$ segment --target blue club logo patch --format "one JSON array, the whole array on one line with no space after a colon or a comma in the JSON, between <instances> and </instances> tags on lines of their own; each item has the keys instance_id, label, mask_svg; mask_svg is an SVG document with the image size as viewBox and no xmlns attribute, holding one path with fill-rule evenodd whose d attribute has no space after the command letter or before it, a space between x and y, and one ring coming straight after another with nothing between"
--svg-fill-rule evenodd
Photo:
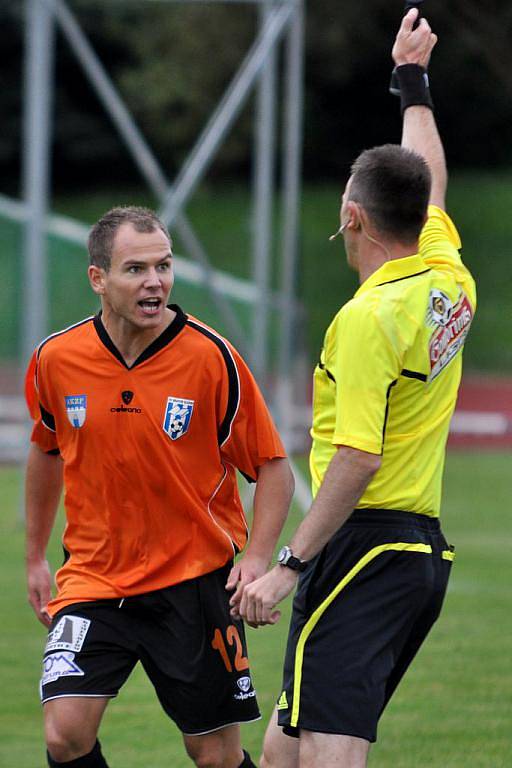
<instances>
[{"instance_id":1,"label":"blue club logo patch","mask_svg":"<svg viewBox=\"0 0 512 768\"><path fill-rule=\"evenodd\" d=\"M82 427L86 419L87 399L87 395L73 395L71 396L65 396L65 403L67 415L70 422L73 427L78 428Z\"/></svg>"},{"instance_id":2,"label":"blue club logo patch","mask_svg":"<svg viewBox=\"0 0 512 768\"><path fill-rule=\"evenodd\" d=\"M168 397L167 402L163 427L164 430L173 441L183 436L188 430L194 407L194 400L172 397Z\"/></svg>"}]
</instances>

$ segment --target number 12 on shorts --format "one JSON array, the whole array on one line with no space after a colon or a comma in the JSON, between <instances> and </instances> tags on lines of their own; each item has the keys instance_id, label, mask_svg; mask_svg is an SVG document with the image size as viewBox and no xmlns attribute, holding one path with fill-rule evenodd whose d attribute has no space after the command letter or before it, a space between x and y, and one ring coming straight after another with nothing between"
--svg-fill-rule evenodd
<instances>
[{"instance_id":1,"label":"number 12 on shorts","mask_svg":"<svg viewBox=\"0 0 512 768\"><path fill-rule=\"evenodd\" d=\"M237 672L243 671L249 668L248 658L243 655L243 648L241 639L237 628L233 625L228 625L225 633L227 642L230 647L236 646L234 665ZM211 644L213 649L219 651L225 666L228 672L232 672L232 665L221 629L216 628L214 634Z\"/></svg>"}]
</instances>

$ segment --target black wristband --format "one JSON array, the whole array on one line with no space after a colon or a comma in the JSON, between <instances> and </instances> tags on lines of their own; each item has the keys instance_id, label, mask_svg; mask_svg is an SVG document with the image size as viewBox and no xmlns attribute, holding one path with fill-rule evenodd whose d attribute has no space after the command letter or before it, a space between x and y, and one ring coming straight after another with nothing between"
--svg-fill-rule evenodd
<instances>
[{"instance_id":1,"label":"black wristband","mask_svg":"<svg viewBox=\"0 0 512 768\"><path fill-rule=\"evenodd\" d=\"M409 106L425 106L433 111L434 107L430 92L428 74L424 68L416 64L406 64L395 67L393 71L393 75L398 88L401 104L401 109L402 115Z\"/></svg>"}]
</instances>

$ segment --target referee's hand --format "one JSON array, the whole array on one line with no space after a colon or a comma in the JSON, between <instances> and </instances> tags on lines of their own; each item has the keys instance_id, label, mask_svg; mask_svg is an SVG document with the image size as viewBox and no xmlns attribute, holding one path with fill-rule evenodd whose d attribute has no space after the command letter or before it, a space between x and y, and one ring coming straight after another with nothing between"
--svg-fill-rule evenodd
<instances>
[{"instance_id":1,"label":"referee's hand","mask_svg":"<svg viewBox=\"0 0 512 768\"><path fill-rule=\"evenodd\" d=\"M416 29L412 29L418 15L418 8L412 8L404 17L395 41L392 52L392 56L394 63L398 66L406 64L417 64L427 70L430 59L431 53L437 41L437 37L431 30L430 26L425 18L421 19Z\"/></svg>"},{"instance_id":2,"label":"referee's hand","mask_svg":"<svg viewBox=\"0 0 512 768\"><path fill-rule=\"evenodd\" d=\"M227 591L234 591L229 601L233 618L240 618L239 611L239 607L243 593L248 584L260 578L267 570L270 559L252 554L249 549L234 565L231 570L225 586Z\"/></svg>"},{"instance_id":3,"label":"referee's hand","mask_svg":"<svg viewBox=\"0 0 512 768\"><path fill-rule=\"evenodd\" d=\"M274 568L260 578L247 585L243 591L238 613L250 626L255 627L277 623L282 613L278 610L274 610L275 606L279 603L295 588L298 578L297 572L277 564Z\"/></svg>"}]
</instances>

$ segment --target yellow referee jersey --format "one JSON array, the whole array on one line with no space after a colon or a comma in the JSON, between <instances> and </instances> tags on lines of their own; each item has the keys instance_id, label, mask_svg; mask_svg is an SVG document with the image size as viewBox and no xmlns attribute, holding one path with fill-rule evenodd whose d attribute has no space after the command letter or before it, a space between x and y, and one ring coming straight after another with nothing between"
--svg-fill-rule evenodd
<instances>
[{"instance_id":1,"label":"yellow referee jersey","mask_svg":"<svg viewBox=\"0 0 512 768\"><path fill-rule=\"evenodd\" d=\"M418 254L386 262L362 284L352 299L342 307L327 330L319 362L314 372L313 443L310 458L313 494L317 492L336 447L344 445L382 456L382 464L361 498L358 507L403 510L434 516L439 516L445 447L461 375L463 346L472 321L476 305L475 283L458 255L461 245L458 233L448 215L438 207L430 206L428 220L421 234Z\"/></svg>"}]
</instances>

